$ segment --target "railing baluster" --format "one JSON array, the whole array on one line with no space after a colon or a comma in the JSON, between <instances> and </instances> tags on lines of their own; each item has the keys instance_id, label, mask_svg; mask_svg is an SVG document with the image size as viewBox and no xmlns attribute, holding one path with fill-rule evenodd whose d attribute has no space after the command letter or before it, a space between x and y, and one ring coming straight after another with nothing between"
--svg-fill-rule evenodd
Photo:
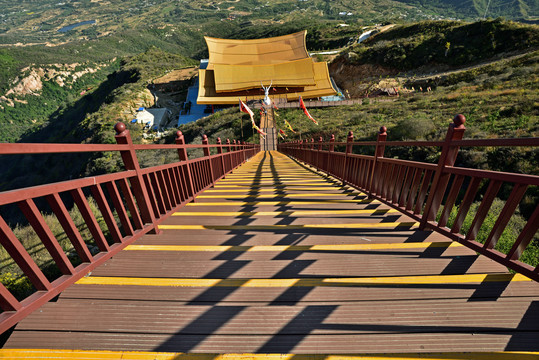
<instances>
[{"instance_id":1,"label":"railing baluster","mask_svg":"<svg viewBox=\"0 0 539 360\"><path fill-rule=\"evenodd\" d=\"M223 150L222 142L220 137L218 138L217 139L217 145L219 145L217 148L217 152L219 156L221 165L221 172L219 173L219 177L225 178L226 171L225 166Z\"/></svg>"},{"instance_id":2,"label":"railing baluster","mask_svg":"<svg viewBox=\"0 0 539 360\"><path fill-rule=\"evenodd\" d=\"M535 235L539 228L539 205L533 213L522 230L508 254L506 258L513 260L518 260L524 251ZM534 269L535 273L539 269L539 265Z\"/></svg>"},{"instance_id":3,"label":"railing baluster","mask_svg":"<svg viewBox=\"0 0 539 360\"><path fill-rule=\"evenodd\" d=\"M46 199L57 218L80 258L84 262L93 262L93 257L90 252L65 206L58 193L54 193L54 194L47 196Z\"/></svg>"},{"instance_id":4,"label":"railing baluster","mask_svg":"<svg viewBox=\"0 0 539 360\"><path fill-rule=\"evenodd\" d=\"M422 210L423 206L425 200L432 176L433 171L429 170L427 170L426 172L425 170L419 193L417 197L414 210L414 214L420 214Z\"/></svg>"},{"instance_id":5,"label":"railing baluster","mask_svg":"<svg viewBox=\"0 0 539 360\"><path fill-rule=\"evenodd\" d=\"M120 188L125 198L127 205L135 226L135 229L142 229L143 225L142 220L138 211L127 179L119 179Z\"/></svg>"},{"instance_id":6,"label":"railing baluster","mask_svg":"<svg viewBox=\"0 0 539 360\"><path fill-rule=\"evenodd\" d=\"M20 309L21 309L22 305L20 303L2 283L0 283L0 308L4 311L16 311Z\"/></svg>"},{"instance_id":7,"label":"railing baluster","mask_svg":"<svg viewBox=\"0 0 539 360\"><path fill-rule=\"evenodd\" d=\"M171 188L171 195L174 201L174 207L175 207L182 203L180 196L177 177L176 174L176 167L169 169L165 172L166 175Z\"/></svg>"},{"instance_id":8,"label":"railing baluster","mask_svg":"<svg viewBox=\"0 0 539 360\"><path fill-rule=\"evenodd\" d=\"M471 206L479 188L482 179L480 178L473 177L471 182L468 187L465 195L459 207L459 210L456 217L451 229L451 233L459 233L470 207Z\"/></svg>"},{"instance_id":9,"label":"railing baluster","mask_svg":"<svg viewBox=\"0 0 539 360\"><path fill-rule=\"evenodd\" d=\"M171 210L173 206L172 201L173 201L170 195L169 191L164 174L163 175L164 170L162 171L157 171L154 175L156 180L156 184L159 188L159 192L163 201L163 203L165 210L164 214L165 213L170 210Z\"/></svg>"},{"instance_id":10,"label":"railing baluster","mask_svg":"<svg viewBox=\"0 0 539 360\"><path fill-rule=\"evenodd\" d=\"M406 177L405 177L399 198L398 199L398 206L402 208L405 206L407 199L412 183L412 179L416 169L412 167L407 167Z\"/></svg>"},{"instance_id":11,"label":"railing baluster","mask_svg":"<svg viewBox=\"0 0 539 360\"><path fill-rule=\"evenodd\" d=\"M150 174L144 174L143 179L144 185L149 198L150 209L154 212L153 213L155 219L159 219L160 218L160 214L159 210L158 201L154 192L153 187L151 183Z\"/></svg>"},{"instance_id":12,"label":"railing baluster","mask_svg":"<svg viewBox=\"0 0 539 360\"><path fill-rule=\"evenodd\" d=\"M384 174L381 180L381 183L380 196L385 199L390 200L388 195L388 191L390 186L390 179L392 179L392 175L394 166L395 165L386 163L387 164L384 164L385 169Z\"/></svg>"},{"instance_id":13,"label":"railing baluster","mask_svg":"<svg viewBox=\"0 0 539 360\"><path fill-rule=\"evenodd\" d=\"M196 193L194 189L193 177L191 171L191 165L188 159L188 156L186 148L182 146L182 147L178 148L178 152L179 160L186 162L186 176L187 186L189 189L189 196L193 198L193 202L195 202ZM177 145L184 145L185 143L183 132L179 131L176 133L176 137L175 141Z\"/></svg>"},{"instance_id":14,"label":"railing baluster","mask_svg":"<svg viewBox=\"0 0 539 360\"><path fill-rule=\"evenodd\" d=\"M230 169L234 169L233 162L231 151L231 144L230 139L227 138L226 142L228 151L228 156L230 167Z\"/></svg>"},{"instance_id":15,"label":"railing baluster","mask_svg":"<svg viewBox=\"0 0 539 360\"><path fill-rule=\"evenodd\" d=\"M472 222L472 224L466 236L465 240L474 240L483 222L486 217L491 206L502 184L502 181L491 180L488 187L486 192L479 206L479 208Z\"/></svg>"},{"instance_id":16,"label":"railing baluster","mask_svg":"<svg viewBox=\"0 0 539 360\"><path fill-rule=\"evenodd\" d=\"M399 197L400 195L404 180L407 168L404 166L398 166L398 171L397 169L398 174L396 182L393 187L392 202L392 203L397 204L398 204Z\"/></svg>"},{"instance_id":17,"label":"railing baluster","mask_svg":"<svg viewBox=\"0 0 539 360\"><path fill-rule=\"evenodd\" d=\"M385 126L381 126L378 134L376 146L374 158L372 164L370 179L368 188L372 191L372 189L377 189L378 187L378 179L376 179L377 174L378 176L380 166L378 166L378 158L383 158L385 149L385 142L387 138L387 129ZM375 190L374 192L376 195L377 191Z\"/></svg>"},{"instance_id":18,"label":"railing baluster","mask_svg":"<svg viewBox=\"0 0 539 360\"><path fill-rule=\"evenodd\" d=\"M449 216L454 205L461 188L464 181L464 176L457 175L453 180L452 186L445 203L442 214L438 223L438 226L445 227L449 218Z\"/></svg>"},{"instance_id":19,"label":"railing baluster","mask_svg":"<svg viewBox=\"0 0 539 360\"><path fill-rule=\"evenodd\" d=\"M131 236L134 234L134 231L130 220L119 193L115 183L113 182L106 182L106 187L113 203L115 209L118 215L118 217L126 235Z\"/></svg>"},{"instance_id":20,"label":"railing baluster","mask_svg":"<svg viewBox=\"0 0 539 360\"><path fill-rule=\"evenodd\" d=\"M105 252L109 252L109 246L103 233L90 207L84 194L80 188L70 192L88 228L100 251Z\"/></svg>"},{"instance_id":21,"label":"railing baluster","mask_svg":"<svg viewBox=\"0 0 539 360\"><path fill-rule=\"evenodd\" d=\"M28 199L18 203L19 206L24 215L48 251L60 270L65 275L74 275L75 270L58 241L44 220L39 210L32 199Z\"/></svg>"},{"instance_id":22,"label":"railing baluster","mask_svg":"<svg viewBox=\"0 0 539 360\"><path fill-rule=\"evenodd\" d=\"M122 243L122 236L115 220L112 212L108 204L102 189L100 185L97 184L90 187L90 189L95 200L107 226L114 242L118 243Z\"/></svg>"},{"instance_id":23,"label":"railing baluster","mask_svg":"<svg viewBox=\"0 0 539 360\"><path fill-rule=\"evenodd\" d=\"M164 195L160 187L159 182L157 178L156 172L152 172L148 174L148 179L155 198L156 199L156 203L159 214L160 219L162 215L166 213L165 203L164 199Z\"/></svg>"},{"instance_id":24,"label":"railing baluster","mask_svg":"<svg viewBox=\"0 0 539 360\"><path fill-rule=\"evenodd\" d=\"M213 188L214 184L215 178L214 179L213 168L211 158L211 154L209 146L209 142L207 136L208 135L203 135L202 140L202 144L204 145L203 150L204 156L207 158L205 162L208 164L209 173L207 174L208 178L210 181L206 184L204 185L208 186L210 183Z\"/></svg>"},{"instance_id":25,"label":"railing baluster","mask_svg":"<svg viewBox=\"0 0 539 360\"><path fill-rule=\"evenodd\" d=\"M414 171L414 175L411 188L406 203L406 210L410 210L413 208L417 195L418 190L423 172L421 169L417 168Z\"/></svg>"},{"instance_id":26,"label":"railing baluster","mask_svg":"<svg viewBox=\"0 0 539 360\"><path fill-rule=\"evenodd\" d=\"M191 195L190 194L188 187L188 180L186 176L186 169L187 165L185 163L184 165L180 165L176 167L178 176L179 183L181 190L181 194L182 202L186 201Z\"/></svg>"},{"instance_id":27,"label":"railing baluster","mask_svg":"<svg viewBox=\"0 0 539 360\"><path fill-rule=\"evenodd\" d=\"M519 204L527 189L527 185L521 184L515 184L515 185L504 207L485 242L484 247L490 249L494 248L496 244L508 223L511 217L514 213L516 208Z\"/></svg>"},{"instance_id":28,"label":"railing baluster","mask_svg":"<svg viewBox=\"0 0 539 360\"><path fill-rule=\"evenodd\" d=\"M10 228L2 217L0 215L0 242L1 244L10 256L29 279L30 281L37 290L48 290L52 288L51 284L38 266L18 239L15 236Z\"/></svg>"}]
</instances>

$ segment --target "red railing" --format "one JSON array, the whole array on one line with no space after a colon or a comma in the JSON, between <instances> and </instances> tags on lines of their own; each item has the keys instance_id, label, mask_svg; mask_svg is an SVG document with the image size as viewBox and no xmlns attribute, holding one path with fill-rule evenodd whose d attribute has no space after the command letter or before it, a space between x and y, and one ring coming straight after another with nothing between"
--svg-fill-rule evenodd
<instances>
[{"instance_id":1,"label":"red railing","mask_svg":"<svg viewBox=\"0 0 539 360\"><path fill-rule=\"evenodd\" d=\"M0 333L5 331L60 292L146 233L159 233L158 225L169 215L180 207L195 199L198 194L258 152L260 146L236 142L222 144L219 138L216 145L209 145L207 138L204 134L202 145L185 145L182 133L178 131L175 145L134 145L124 124L119 123L115 126L117 145L43 144L0 144L0 155L16 154L70 153L93 152L120 152L126 170L116 173L26 188L0 193L0 206L17 205L61 274L55 279L50 280L51 275L46 273L34 259L32 254L14 234L13 228L0 215L0 244L36 290L24 299L19 299L0 283ZM153 150L174 149L178 151L179 162L146 168L141 168L136 154L136 150ZM74 264L47 223L37 204L45 201L63 230L79 260L79 264ZM67 207L76 208L91 239L85 239ZM188 159L187 149L202 148L204 156L196 159ZM97 206L91 209L90 196ZM211 154L211 148L216 148L216 154Z\"/></svg>"},{"instance_id":2,"label":"red railing","mask_svg":"<svg viewBox=\"0 0 539 360\"><path fill-rule=\"evenodd\" d=\"M377 141L365 142L354 142L351 131L346 143L337 143L332 135L330 142L323 142L321 137L316 145L314 140L280 144L278 150L331 175L377 199L399 210L419 222L421 228L430 228L506 266L539 282L539 266L532 266L519 260L537 232L539 225L539 208L536 204L525 225L507 251L503 252L494 248L529 187L539 185L539 176L454 167L460 147L535 147L539 146L539 138L472 140L463 140L465 117L458 114L449 128L444 141L386 141L387 135L385 126L381 128ZM385 148L390 146L427 147L441 147L441 154L437 164L388 158L384 157ZM499 196L502 186L511 190L500 213L483 243L476 240L495 198ZM353 146L370 146L376 148L372 156L353 154ZM467 232L461 230L467 215L474 217ZM475 214L469 213L473 202L482 196ZM335 145L345 148L345 152L335 152ZM449 220L453 210L453 216L449 227Z\"/></svg>"}]
</instances>

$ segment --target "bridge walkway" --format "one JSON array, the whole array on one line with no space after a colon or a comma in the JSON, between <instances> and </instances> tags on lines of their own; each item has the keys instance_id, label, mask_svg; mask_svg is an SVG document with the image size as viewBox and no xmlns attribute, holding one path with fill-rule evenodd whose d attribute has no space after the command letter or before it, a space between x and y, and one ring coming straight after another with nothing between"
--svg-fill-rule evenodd
<instances>
[{"instance_id":1,"label":"bridge walkway","mask_svg":"<svg viewBox=\"0 0 539 360\"><path fill-rule=\"evenodd\" d=\"M500 265L433 232L419 230L415 222L389 207L277 152L262 152L161 224L162 234L145 236L63 292L55 302L50 302L20 322L4 346L3 356L26 358L39 357L46 353L57 358L96 358L179 359L185 356L177 353L205 353L208 359L217 358L216 353L250 354L376 354L375 359L387 359L389 355L409 359L421 356L448 359L506 359L513 355L509 351L539 351L539 284L519 275L511 275ZM537 353L517 354L519 360L537 357ZM472 357L465 352L481 352ZM296 355L288 358L304 359Z\"/></svg>"}]
</instances>

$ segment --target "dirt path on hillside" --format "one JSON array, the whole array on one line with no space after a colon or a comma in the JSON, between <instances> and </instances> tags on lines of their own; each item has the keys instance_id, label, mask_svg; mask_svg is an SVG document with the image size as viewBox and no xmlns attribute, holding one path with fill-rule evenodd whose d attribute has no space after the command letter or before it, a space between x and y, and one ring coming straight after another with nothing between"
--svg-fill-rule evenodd
<instances>
[{"instance_id":1,"label":"dirt path on hillside","mask_svg":"<svg viewBox=\"0 0 539 360\"><path fill-rule=\"evenodd\" d=\"M529 52L525 52L527 53L519 54L500 59L487 61L471 66L466 67L457 69L435 72L434 71L421 74L418 75L416 74L409 76L398 77L399 81L401 79L417 81L421 81L439 77L444 77L455 74L461 73L466 71L480 68L486 66L498 63L506 63L523 57L529 54Z\"/></svg>"}]
</instances>

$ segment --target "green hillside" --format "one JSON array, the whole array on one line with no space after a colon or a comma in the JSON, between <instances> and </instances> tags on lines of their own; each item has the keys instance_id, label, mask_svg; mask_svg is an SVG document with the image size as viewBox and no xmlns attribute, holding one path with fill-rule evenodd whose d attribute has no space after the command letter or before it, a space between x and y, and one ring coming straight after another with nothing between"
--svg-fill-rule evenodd
<instances>
[{"instance_id":1,"label":"green hillside","mask_svg":"<svg viewBox=\"0 0 539 360\"><path fill-rule=\"evenodd\" d=\"M307 1L287 0L268 1L254 0L236 0L214 1L192 0L188 1L160 0L147 1L137 0L105 0L87 1L67 0L60 2L56 0L18 1L1 0L0 5L0 44L58 43L80 39L92 39L118 34L130 29L142 30L151 27L174 26L181 24L195 28L199 28L208 22L233 23L257 22L278 23L294 21L300 19L333 20L362 23L366 25L383 22L416 21L431 19L449 19L476 20L486 15L493 18L500 16L510 19L538 20L539 14L539 2L535 0L431 0L311 0ZM84 24L66 30L66 27L80 24Z\"/></svg>"},{"instance_id":2,"label":"green hillside","mask_svg":"<svg viewBox=\"0 0 539 360\"><path fill-rule=\"evenodd\" d=\"M424 8L433 12L442 14L449 17L464 19L474 19L486 17L496 18L502 16L507 19L530 20L539 20L539 1L535 0L475 0L471 1L467 0L401 0L401 2Z\"/></svg>"},{"instance_id":3,"label":"green hillside","mask_svg":"<svg viewBox=\"0 0 539 360\"><path fill-rule=\"evenodd\" d=\"M397 26L385 32L372 37L350 49L353 54L349 57L352 63L368 63L380 65L401 71L417 69L422 66L432 63L457 67L469 65L498 56L506 56L511 53L528 51L539 47L539 26L526 25L519 23L498 19L471 23L465 23L453 21L430 21L407 25Z\"/></svg>"}]
</instances>

